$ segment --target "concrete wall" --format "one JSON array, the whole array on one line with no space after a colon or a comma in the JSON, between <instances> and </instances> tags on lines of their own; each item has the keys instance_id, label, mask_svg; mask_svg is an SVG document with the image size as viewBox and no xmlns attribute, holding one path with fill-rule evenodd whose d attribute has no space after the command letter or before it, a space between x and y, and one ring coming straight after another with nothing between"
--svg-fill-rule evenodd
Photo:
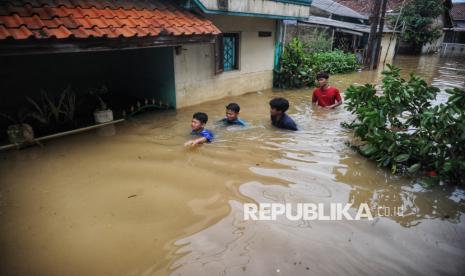
<instances>
[{"instance_id":1,"label":"concrete wall","mask_svg":"<svg viewBox=\"0 0 465 276\"><path fill-rule=\"evenodd\" d=\"M395 35L388 33L384 33L383 36L381 44L381 49L380 64L387 63L389 64L392 63L395 55L396 46L397 42L397 38ZM391 39L392 36L392 41Z\"/></svg>"},{"instance_id":2,"label":"concrete wall","mask_svg":"<svg viewBox=\"0 0 465 276\"><path fill-rule=\"evenodd\" d=\"M250 17L238 17L219 15L212 15L207 17L223 32L240 32L239 66L238 70L224 72L216 75L214 71L214 46L210 44L202 44L184 45L181 55L174 54L175 81L176 87L176 102L178 108L196 104L210 100L219 99L227 96L240 95L249 92L272 88L273 71L275 47L275 34L276 24L275 20ZM272 32L272 37L258 37L258 31L267 31Z\"/></svg>"}]
</instances>

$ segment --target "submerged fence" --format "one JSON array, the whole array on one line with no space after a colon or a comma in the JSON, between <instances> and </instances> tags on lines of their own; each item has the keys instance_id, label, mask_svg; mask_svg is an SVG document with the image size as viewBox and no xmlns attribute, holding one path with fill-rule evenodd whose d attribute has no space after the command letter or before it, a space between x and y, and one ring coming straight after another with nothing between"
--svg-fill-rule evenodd
<instances>
[{"instance_id":1,"label":"submerged fence","mask_svg":"<svg viewBox=\"0 0 465 276\"><path fill-rule=\"evenodd\" d=\"M440 53L441 56L448 57L452 56L453 57L459 57L457 56L465 57L465 44L457 43L442 43Z\"/></svg>"}]
</instances>

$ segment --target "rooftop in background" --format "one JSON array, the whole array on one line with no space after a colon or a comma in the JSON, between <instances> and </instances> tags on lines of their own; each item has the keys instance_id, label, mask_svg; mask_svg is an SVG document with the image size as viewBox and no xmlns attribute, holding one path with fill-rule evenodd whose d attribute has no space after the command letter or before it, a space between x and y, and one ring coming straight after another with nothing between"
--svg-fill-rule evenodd
<instances>
[{"instance_id":1,"label":"rooftop in background","mask_svg":"<svg viewBox=\"0 0 465 276\"><path fill-rule=\"evenodd\" d=\"M453 6L450 12L450 14L453 20L465 20L465 3L453 3Z\"/></svg>"},{"instance_id":2,"label":"rooftop in background","mask_svg":"<svg viewBox=\"0 0 465 276\"><path fill-rule=\"evenodd\" d=\"M311 0L225 0L221 1L217 0L191 0L187 2L187 7L198 7L204 14L219 14L231 16L246 16L259 17L271 19L300 19L309 17Z\"/></svg>"},{"instance_id":3,"label":"rooftop in background","mask_svg":"<svg viewBox=\"0 0 465 276\"><path fill-rule=\"evenodd\" d=\"M361 14L366 16L370 16L372 12L373 8L374 0L334 0L337 2L352 9L353 10ZM402 4L404 0L389 0L387 6L387 11L394 10Z\"/></svg>"},{"instance_id":4,"label":"rooftop in background","mask_svg":"<svg viewBox=\"0 0 465 276\"><path fill-rule=\"evenodd\" d=\"M368 19L368 17L357 12L350 8L331 0L313 0L311 6L313 6L321 10L323 10L329 13L341 16L354 18L361 19Z\"/></svg>"},{"instance_id":5,"label":"rooftop in background","mask_svg":"<svg viewBox=\"0 0 465 276\"><path fill-rule=\"evenodd\" d=\"M8 1L1 0L0 5L0 40L10 39L15 40L27 40L63 39L72 38L76 39L93 38L144 37L194 35L219 34L220 30L207 19L194 15L193 13L175 5L171 1L159 0L144 0L140 1L128 0L99 1L95 0L26 0Z\"/></svg>"},{"instance_id":6,"label":"rooftop in background","mask_svg":"<svg viewBox=\"0 0 465 276\"><path fill-rule=\"evenodd\" d=\"M353 31L361 33L370 33L370 25L366 25L347 22L332 19L323 17L311 16L306 20L301 20L301 22L309 24L316 25L332 27L344 29ZM386 26L385 26L383 31L386 33L389 33L394 32Z\"/></svg>"}]
</instances>

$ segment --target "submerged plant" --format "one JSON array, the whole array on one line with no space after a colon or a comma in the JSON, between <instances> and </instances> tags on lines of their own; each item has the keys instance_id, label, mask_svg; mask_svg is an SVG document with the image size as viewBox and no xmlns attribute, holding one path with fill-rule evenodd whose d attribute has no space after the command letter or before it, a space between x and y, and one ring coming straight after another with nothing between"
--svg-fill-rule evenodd
<instances>
[{"instance_id":1,"label":"submerged plant","mask_svg":"<svg viewBox=\"0 0 465 276\"><path fill-rule=\"evenodd\" d=\"M99 109L98 107L97 111L104 111L108 109L107 104L103 101L102 97L103 95L108 93L108 89L106 85L100 85L102 86L91 88L90 87L89 94L90 94L96 97L97 100L99 104Z\"/></svg>"},{"instance_id":2,"label":"submerged plant","mask_svg":"<svg viewBox=\"0 0 465 276\"><path fill-rule=\"evenodd\" d=\"M346 108L354 114L357 118L352 122L343 125L354 130L355 136L359 138L362 143L352 145L363 155L377 162L379 167L389 167L393 173L406 173L415 174L421 172L434 178L432 179L458 184L465 184L465 91L457 88L445 91L449 94L448 102L434 106L432 102L435 98L440 89L428 85L425 80L411 73L409 81L400 77L400 69L389 65L387 71L383 72L384 77L382 86L383 94L378 94L374 86L369 84L362 86L351 86L345 94L346 102Z\"/></svg>"},{"instance_id":3,"label":"submerged plant","mask_svg":"<svg viewBox=\"0 0 465 276\"><path fill-rule=\"evenodd\" d=\"M41 92L40 100L35 100L30 97L26 97L26 100L32 105L32 110L28 115L41 123L47 125L53 123L73 122L76 109L76 94L72 91L71 86L66 87L58 98L55 97L43 90Z\"/></svg>"}]
</instances>

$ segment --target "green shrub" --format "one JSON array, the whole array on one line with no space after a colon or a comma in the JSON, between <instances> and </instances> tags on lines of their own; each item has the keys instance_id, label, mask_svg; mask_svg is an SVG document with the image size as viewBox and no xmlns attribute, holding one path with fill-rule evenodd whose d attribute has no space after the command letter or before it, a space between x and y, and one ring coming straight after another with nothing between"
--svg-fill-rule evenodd
<instances>
[{"instance_id":1,"label":"green shrub","mask_svg":"<svg viewBox=\"0 0 465 276\"><path fill-rule=\"evenodd\" d=\"M313 86L315 82L315 75L322 70L331 74L342 73L354 71L358 68L358 63L354 54L349 53L345 53L341 51L323 52L314 52L312 53L307 50L308 46L301 42L298 38L294 38L290 43L286 45L285 49L280 61L280 70L275 73L275 87L284 88L299 88L307 86Z\"/></svg>"},{"instance_id":2,"label":"green shrub","mask_svg":"<svg viewBox=\"0 0 465 276\"><path fill-rule=\"evenodd\" d=\"M378 95L374 86L369 84L362 86L351 86L345 94L346 108L357 116L353 123L344 123L343 125L354 130L355 136L359 138L361 142L353 145L361 154L377 162L379 167L390 167L393 173L401 173L416 174L421 172L430 176L422 179L422 183L429 185L441 181L457 184L465 184L465 116L464 112L465 100L465 90L455 89L445 91L450 95L446 103L437 105L431 104L440 90L430 86L421 78L411 73L409 80L405 80L400 77L400 69L389 65L389 69L383 73L384 77L382 86L383 94Z\"/></svg>"},{"instance_id":3,"label":"green shrub","mask_svg":"<svg viewBox=\"0 0 465 276\"><path fill-rule=\"evenodd\" d=\"M330 52L323 52L313 53L311 56L311 61L315 72L323 71L332 74L351 72L356 70L359 66L355 55L351 53L345 53L338 50Z\"/></svg>"}]
</instances>

